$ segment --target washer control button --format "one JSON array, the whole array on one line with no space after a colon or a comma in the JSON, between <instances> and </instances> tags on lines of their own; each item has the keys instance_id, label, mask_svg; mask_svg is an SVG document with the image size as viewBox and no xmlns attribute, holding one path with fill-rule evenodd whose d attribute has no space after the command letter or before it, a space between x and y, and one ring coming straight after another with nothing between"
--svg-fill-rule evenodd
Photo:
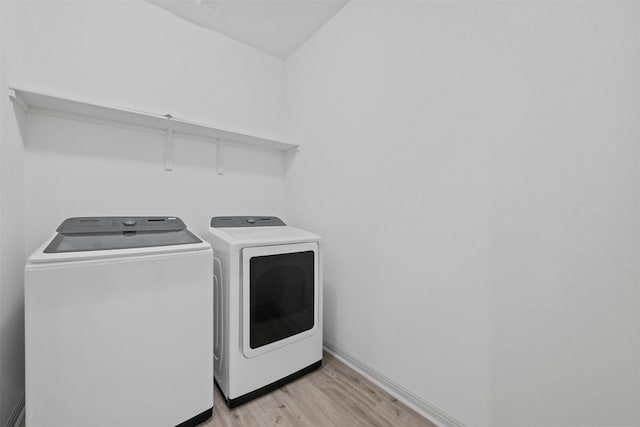
<instances>
[{"instance_id":1,"label":"washer control button","mask_svg":"<svg viewBox=\"0 0 640 427\"><path fill-rule=\"evenodd\" d=\"M250 218L246 218L246 222L250 224L254 224L256 222L255 218L249 217Z\"/></svg>"},{"instance_id":2,"label":"washer control button","mask_svg":"<svg viewBox=\"0 0 640 427\"><path fill-rule=\"evenodd\" d=\"M136 225L137 221L133 219L126 219L121 223L126 226L132 226Z\"/></svg>"}]
</instances>

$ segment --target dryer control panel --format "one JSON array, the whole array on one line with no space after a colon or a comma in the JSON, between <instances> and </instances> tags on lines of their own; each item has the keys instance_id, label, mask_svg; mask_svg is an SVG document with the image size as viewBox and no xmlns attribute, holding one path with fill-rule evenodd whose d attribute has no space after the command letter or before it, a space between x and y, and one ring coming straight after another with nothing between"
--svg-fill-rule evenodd
<instances>
[{"instance_id":1,"label":"dryer control panel","mask_svg":"<svg viewBox=\"0 0 640 427\"><path fill-rule=\"evenodd\" d=\"M287 226L282 220L277 217L269 216L229 216L227 217L212 217L210 225L213 228L244 227L282 226Z\"/></svg>"}]
</instances>

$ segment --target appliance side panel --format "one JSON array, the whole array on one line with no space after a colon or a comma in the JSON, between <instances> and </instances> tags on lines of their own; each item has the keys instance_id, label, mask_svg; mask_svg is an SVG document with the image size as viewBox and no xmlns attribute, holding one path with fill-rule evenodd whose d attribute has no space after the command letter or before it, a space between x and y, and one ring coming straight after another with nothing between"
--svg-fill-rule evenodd
<instances>
[{"instance_id":1,"label":"appliance side panel","mask_svg":"<svg viewBox=\"0 0 640 427\"><path fill-rule=\"evenodd\" d=\"M241 346L242 346L241 337L242 326L241 317L242 313L241 308L242 301L241 288L241 257L240 252L231 252L227 254L229 256L227 282L229 284L228 291L226 320L228 321L228 325L224 330L226 341L229 345L226 348L227 359L228 363L225 373L227 379L241 377L247 374L240 369L240 362L243 357ZM235 381L228 381L227 397L232 398L237 396L234 388Z\"/></svg>"},{"instance_id":2,"label":"appliance side panel","mask_svg":"<svg viewBox=\"0 0 640 427\"><path fill-rule=\"evenodd\" d=\"M215 250L214 267L214 273L218 286L217 297L220 299L214 303L215 311L214 315L215 321L215 333L218 338L217 346L215 352L217 358L214 365L215 371L215 378L221 388L225 391L228 389L229 349L229 314L230 292L230 276L229 253L222 250Z\"/></svg>"}]
</instances>

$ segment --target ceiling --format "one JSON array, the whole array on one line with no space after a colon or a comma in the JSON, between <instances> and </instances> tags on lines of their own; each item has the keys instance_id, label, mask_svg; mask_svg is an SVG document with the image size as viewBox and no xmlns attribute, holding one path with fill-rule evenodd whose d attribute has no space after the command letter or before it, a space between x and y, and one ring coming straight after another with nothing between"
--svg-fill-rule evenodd
<instances>
[{"instance_id":1,"label":"ceiling","mask_svg":"<svg viewBox=\"0 0 640 427\"><path fill-rule=\"evenodd\" d=\"M344 6L349 0L146 0L150 3L169 11L182 18L225 35L284 61Z\"/></svg>"}]
</instances>

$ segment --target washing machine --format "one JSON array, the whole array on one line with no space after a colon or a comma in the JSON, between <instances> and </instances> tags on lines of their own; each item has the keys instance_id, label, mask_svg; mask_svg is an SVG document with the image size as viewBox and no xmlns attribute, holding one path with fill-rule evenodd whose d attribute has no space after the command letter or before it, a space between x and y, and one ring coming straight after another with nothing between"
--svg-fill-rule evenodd
<instances>
[{"instance_id":1,"label":"washing machine","mask_svg":"<svg viewBox=\"0 0 640 427\"><path fill-rule=\"evenodd\" d=\"M215 379L229 407L235 407L291 381L321 366L322 360L322 268L321 237L287 225L277 217L267 216L232 217L212 217L206 238L214 247L214 286L215 304L214 365Z\"/></svg>"},{"instance_id":2,"label":"washing machine","mask_svg":"<svg viewBox=\"0 0 640 427\"><path fill-rule=\"evenodd\" d=\"M48 240L30 256L25 268L26 426L31 427L134 427L193 426L205 421L213 413L213 258L211 246L187 229L178 217L83 217L66 219Z\"/></svg>"}]
</instances>

